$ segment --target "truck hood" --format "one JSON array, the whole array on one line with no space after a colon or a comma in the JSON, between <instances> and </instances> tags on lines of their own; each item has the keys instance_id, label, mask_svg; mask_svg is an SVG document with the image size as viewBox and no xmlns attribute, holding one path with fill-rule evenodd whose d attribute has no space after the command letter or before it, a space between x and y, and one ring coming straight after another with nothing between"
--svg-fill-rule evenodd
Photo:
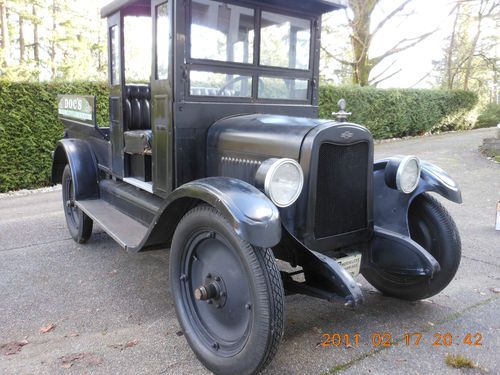
<instances>
[{"instance_id":1,"label":"truck hood","mask_svg":"<svg viewBox=\"0 0 500 375\"><path fill-rule=\"evenodd\" d=\"M229 117L218 121L211 126L208 131L208 143L209 165L214 157L218 159L223 156L235 156L239 158L246 157L260 161L273 157L299 159L302 142L308 133L314 128L320 125L334 122L330 120L323 120L275 115L252 114Z\"/></svg>"}]
</instances>

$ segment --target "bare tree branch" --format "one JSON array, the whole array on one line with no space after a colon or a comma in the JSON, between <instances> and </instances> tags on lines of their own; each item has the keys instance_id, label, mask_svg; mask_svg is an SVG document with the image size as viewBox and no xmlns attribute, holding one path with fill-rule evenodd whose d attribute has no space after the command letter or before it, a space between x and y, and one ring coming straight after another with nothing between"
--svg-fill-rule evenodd
<instances>
[{"instance_id":1,"label":"bare tree branch","mask_svg":"<svg viewBox=\"0 0 500 375\"><path fill-rule=\"evenodd\" d=\"M328 57L332 58L338 62L344 65L354 66L355 65L353 62L349 62L349 61L337 58L335 55L330 52L324 47L322 45L321 50L326 53Z\"/></svg>"},{"instance_id":2,"label":"bare tree branch","mask_svg":"<svg viewBox=\"0 0 500 375\"><path fill-rule=\"evenodd\" d=\"M438 30L438 28L434 29L434 30L414 38L405 38L398 42L391 48L386 52L374 58L370 59L370 64L375 65L387 57L403 51L408 49L423 41ZM402 44L412 42L405 45Z\"/></svg>"},{"instance_id":3,"label":"bare tree branch","mask_svg":"<svg viewBox=\"0 0 500 375\"><path fill-rule=\"evenodd\" d=\"M394 60L381 72L374 77L369 80L369 84L371 84L382 76L395 64L397 60Z\"/></svg>"},{"instance_id":4,"label":"bare tree branch","mask_svg":"<svg viewBox=\"0 0 500 375\"><path fill-rule=\"evenodd\" d=\"M431 72L427 72L426 74L421 77L423 78L420 78L417 82L410 86L410 88L414 88L416 86L425 79L429 76L430 76Z\"/></svg>"},{"instance_id":5,"label":"bare tree branch","mask_svg":"<svg viewBox=\"0 0 500 375\"><path fill-rule=\"evenodd\" d=\"M382 82L388 79L393 77L395 75L401 72L402 70L401 68L391 74L371 84L371 85L375 87Z\"/></svg>"},{"instance_id":6,"label":"bare tree branch","mask_svg":"<svg viewBox=\"0 0 500 375\"><path fill-rule=\"evenodd\" d=\"M390 13L376 26L374 30L371 34L373 36L382 28L387 21L388 21L398 13L402 11L411 0L405 0L400 6L395 9Z\"/></svg>"}]
</instances>

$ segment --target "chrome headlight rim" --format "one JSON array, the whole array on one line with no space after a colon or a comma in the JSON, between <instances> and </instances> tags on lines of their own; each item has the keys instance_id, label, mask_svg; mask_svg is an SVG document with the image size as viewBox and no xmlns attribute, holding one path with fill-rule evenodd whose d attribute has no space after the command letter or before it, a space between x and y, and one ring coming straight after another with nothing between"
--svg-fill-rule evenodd
<instances>
[{"instance_id":1,"label":"chrome headlight rim","mask_svg":"<svg viewBox=\"0 0 500 375\"><path fill-rule=\"evenodd\" d=\"M262 185L264 192L277 207L284 208L290 206L296 202L302 192L304 185L304 174L301 166L296 160L288 158L271 158L263 162L257 173L257 176L262 175L261 168L265 169L265 176ZM292 165L298 172L299 177L298 186L292 198L285 202L281 202L273 195L272 184L273 178L278 170L286 164Z\"/></svg>"},{"instance_id":2,"label":"chrome headlight rim","mask_svg":"<svg viewBox=\"0 0 500 375\"><path fill-rule=\"evenodd\" d=\"M421 164L420 160L417 156L409 155L402 158L399 164L396 174L396 189L406 194L412 193L418 186L420 181L421 171ZM417 177L414 184L412 185L410 189L404 189L402 182L402 176L409 163L415 160L417 167Z\"/></svg>"}]
</instances>

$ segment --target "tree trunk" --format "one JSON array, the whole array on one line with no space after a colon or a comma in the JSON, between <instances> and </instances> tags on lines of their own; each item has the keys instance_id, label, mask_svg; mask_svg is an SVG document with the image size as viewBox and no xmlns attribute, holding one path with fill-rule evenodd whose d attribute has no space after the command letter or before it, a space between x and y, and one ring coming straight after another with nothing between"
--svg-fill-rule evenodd
<instances>
[{"instance_id":1,"label":"tree trunk","mask_svg":"<svg viewBox=\"0 0 500 375\"><path fill-rule=\"evenodd\" d=\"M474 57L474 53L481 33L481 26L483 15L480 10L478 16L476 33L472 42L468 57L464 78L464 84L463 89L467 91L469 87L469 83L472 73L472 65ZM482 0L480 8L482 8Z\"/></svg>"},{"instance_id":2,"label":"tree trunk","mask_svg":"<svg viewBox=\"0 0 500 375\"><path fill-rule=\"evenodd\" d=\"M4 5L2 0L0 0L0 49L3 49L4 47L4 37L5 39L4 32L4 20L3 16L4 12Z\"/></svg>"},{"instance_id":3,"label":"tree trunk","mask_svg":"<svg viewBox=\"0 0 500 375\"><path fill-rule=\"evenodd\" d=\"M56 17L56 0L52 0L52 24L50 50L49 52L51 64L51 77L53 81L56 77L57 72L56 67L56 60L55 62L56 54L56 34L57 30Z\"/></svg>"},{"instance_id":4,"label":"tree trunk","mask_svg":"<svg viewBox=\"0 0 500 375\"><path fill-rule=\"evenodd\" d=\"M24 29L23 31L24 25L24 20L23 18L20 14L19 17L19 48L20 56L19 54L20 62L23 62L25 59L25 48Z\"/></svg>"},{"instance_id":5,"label":"tree trunk","mask_svg":"<svg viewBox=\"0 0 500 375\"><path fill-rule=\"evenodd\" d=\"M6 0L0 0L0 4L1 30L2 43L2 47L4 54L4 59L7 64L10 56L10 40L9 33L7 16L8 10L8 5Z\"/></svg>"},{"instance_id":6,"label":"tree trunk","mask_svg":"<svg viewBox=\"0 0 500 375\"><path fill-rule=\"evenodd\" d=\"M39 46L39 42L38 21L37 16L36 5L34 4L32 5L33 27L33 45L34 59L38 67L40 65Z\"/></svg>"},{"instance_id":7,"label":"tree trunk","mask_svg":"<svg viewBox=\"0 0 500 375\"><path fill-rule=\"evenodd\" d=\"M460 3L458 3L456 7L456 15L453 26L450 42L447 53L447 60L446 64L447 78L446 88L452 91L454 82L454 73L452 72L453 68L453 52L455 45L455 41L457 29L458 22L460 14Z\"/></svg>"},{"instance_id":8,"label":"tree trunk","mask_svg":"<svg viewBox=\"0 0 500 375\"><path fill-rule=\"evenodd\" d=\"M371 15L379 0L355 1L350 0L349 3L354 15L351 25L353 30L351 37L354 57L353 76L353 83L363 86L367 86L369 83L369 76L373 67L368 58L368 50L371 41L370 24Z\"/></svg>"},{"instance_id":9,"label":"tree trunk","mask_svg":"<svg viewBox=\"0 0 500 375\"><path fill-rule=\"evenodd\" d=\"M481 35L481 28L484 16L485 9L483 9L483 5L487 5L488 1L486 0L481 0L479 6L479 10L477 16L477 24L476 33L472 42L469 53L467 57L467 64L465 69L464 82L464 90L469 90L469 82L472 75L472 65L474 58L474 53L476 50L477 44L479 40L479 36Z\"/></svg>"}]
</instances>

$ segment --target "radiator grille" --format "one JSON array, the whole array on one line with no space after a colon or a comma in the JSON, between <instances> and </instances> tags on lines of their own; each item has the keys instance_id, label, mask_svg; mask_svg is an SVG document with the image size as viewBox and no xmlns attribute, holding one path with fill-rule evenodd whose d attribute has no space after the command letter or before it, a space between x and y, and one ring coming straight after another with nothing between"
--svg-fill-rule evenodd
<instances>
[{"instance_id":1,"label":"radiator grille","mask_svg":"<svg viewBox=\"0 0 500 375\"><path fill-rule=\"evenodd\" d=\"M368 162L368 144L364 142L350 145L338 145L327 143L322 144L319 151L314 233L317 239L338 235L367 227L367 184Z\"/></svg>"}]
</instances>

